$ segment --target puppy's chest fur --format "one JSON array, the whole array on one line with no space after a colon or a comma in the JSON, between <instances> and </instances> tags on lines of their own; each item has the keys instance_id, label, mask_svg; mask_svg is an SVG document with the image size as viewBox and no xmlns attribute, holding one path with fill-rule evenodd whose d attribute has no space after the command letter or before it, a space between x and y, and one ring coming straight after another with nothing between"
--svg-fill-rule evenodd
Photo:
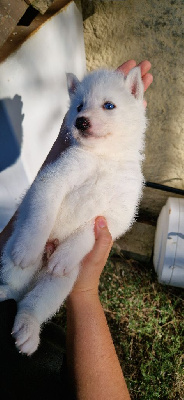
<instances>
[{"instance_id":1,"label":"puppy's chest fur","mask_svg":"<svg viewBox=\"0 0 184 400\"><path fill-rule=\"evenodd\" d=\"M63 240L80 227L87 223L98 215L107 214L110 207L118 207L118 203L117 200L122 191L124 170L120 162L118 166L118 161L113 161L107 158L104 160L94 157L93 162L95 166L93 174L89 175L85 182L79 186L76 185L71 192L66 195L59 210L53 229L50 236L50 240L56 237L60 240ZM86 168L89 162L91 157L88 158L88 152L86 152L86 166L84 164L80 168Z\"/></svg>"}]
</instances>

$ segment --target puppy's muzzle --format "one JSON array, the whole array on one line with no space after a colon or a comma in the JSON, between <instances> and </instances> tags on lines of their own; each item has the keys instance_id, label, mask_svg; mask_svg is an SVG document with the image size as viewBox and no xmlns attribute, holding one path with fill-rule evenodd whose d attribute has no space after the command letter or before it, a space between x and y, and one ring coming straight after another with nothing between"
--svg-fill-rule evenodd
<instances>
[{"instance_id":1,"label":"puppy's muzzle","mask_svg":"<svg viewBox=\"0 0 184 400\"><path fill-rule=\"evenodd\" d=\"M85 132L89 127L90 129L90 120L88 118L82 117L80 117L76 119L75 127L82 132L84 132L84 136L86 134L87 136L87 132Z\"/></svg>"}]
</instances>

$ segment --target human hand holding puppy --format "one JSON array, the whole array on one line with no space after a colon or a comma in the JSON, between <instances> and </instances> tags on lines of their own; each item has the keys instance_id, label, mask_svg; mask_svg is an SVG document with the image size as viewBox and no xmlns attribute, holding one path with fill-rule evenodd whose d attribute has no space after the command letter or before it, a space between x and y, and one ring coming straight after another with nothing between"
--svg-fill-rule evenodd
<instances>
[{"instance_id":1,"label":"human hand holding puppy","mask_svg":"<svg viewBox=\"0 0 184 400\"><path fill-rule=\"evenodd\" d=\"M111 248L113 243L112 238L107 226L106 220L102 217L97 217L95 221L94 232L95 230L95 244L92 250L83 260L81 270L78 278L76 282L72 291L72 295L83 293L91 294L94 295L98 295L98 288L100 276L103 269L105 265Z\"/></svg>"}]
</instances>

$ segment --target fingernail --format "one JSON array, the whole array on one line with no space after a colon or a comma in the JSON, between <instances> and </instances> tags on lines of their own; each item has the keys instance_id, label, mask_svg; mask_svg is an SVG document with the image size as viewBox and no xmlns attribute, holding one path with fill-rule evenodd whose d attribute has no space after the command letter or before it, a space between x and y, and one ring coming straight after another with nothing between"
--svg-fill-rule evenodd
<instances>
[{"instance_id":1,"label":"fingernail","mask_svg":"<svg viewBox=\"0 0 184 400\"><path fill-rule=\"evenodd\" d=\"M104 218L99 218L97 222L99 227L99 228L103 228L107 226L106 221Z\"/></svg>"}]
</instances>

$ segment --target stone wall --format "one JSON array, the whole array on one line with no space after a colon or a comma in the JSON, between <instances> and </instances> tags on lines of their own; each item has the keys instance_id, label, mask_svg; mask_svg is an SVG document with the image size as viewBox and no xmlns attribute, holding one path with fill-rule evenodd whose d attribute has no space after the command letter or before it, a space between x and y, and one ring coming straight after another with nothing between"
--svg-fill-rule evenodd
<instances>
[{"instance_id":1,"label":"stone wall","mask_svg":"<svg viewBox=\"0 0 184 400\"><path fill-rule=\"evenodd\" d=\"M149 119L149 124L146 135L146 156L144 164L144 172L146 180L184 189L184 121L183 110L184 102L183 98L184 88L183 70L184 56L184 47L183 43L184 29L183 21L184 9L182 0L116 0L112 1L108 0L99 1L91 0L83 0L84 31L87 66L88 71L102 66L115 68L125 61L132 58L139 62L145 59L149 59L152 65L152 73L154 77L154 82L146 94L146 98L148 102L147 114ZM151 189L145 189L141 207L156 216L170 194Z\"/></svg>"}]
</instances>

